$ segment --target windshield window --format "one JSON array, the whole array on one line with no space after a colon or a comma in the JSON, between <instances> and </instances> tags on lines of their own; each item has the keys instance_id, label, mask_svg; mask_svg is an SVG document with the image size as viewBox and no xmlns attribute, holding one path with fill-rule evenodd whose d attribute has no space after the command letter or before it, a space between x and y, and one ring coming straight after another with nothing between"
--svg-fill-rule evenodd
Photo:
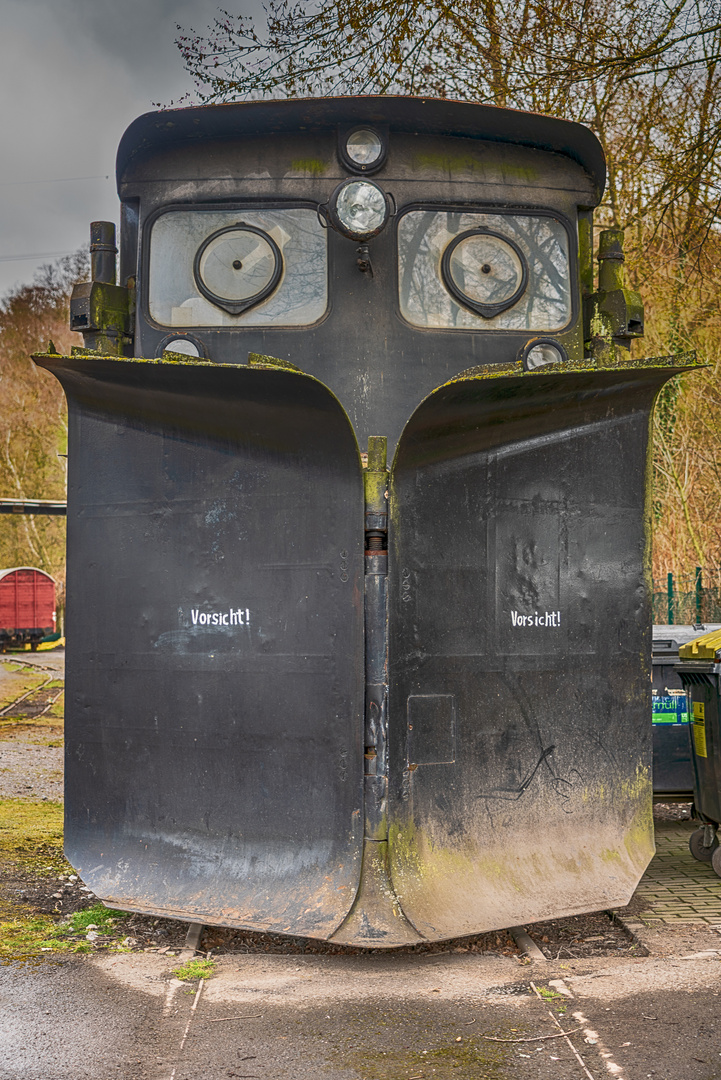
<instances>
[{"instance_id":1,"label":"windshield window","mask_svg":"<svg viewBox=\"0 0 721 1080\"><path fill-rule=\"evenodd\" d=\"M314 323L324 315L328 304L327 236L314 210L306 208L252 210L238 209L227 210L182 210L165 212L153 223L150 246L148 313L156 323L172 328L262 326L300 326Z\"/></svg>"},{"instance_id":2,"label":"windshield window","mask_svg":"<svg viewBox=\"0 0 721 1080\"><path fill-rule=\"evenodd\" d=\"M556 331L566 326L573 314L567 230L559 220L546 215L424 210L412 210L402 216L398 226L399 295L401 312L407 321L417 327L486 330Z\"/></svg>"}]
</instances>

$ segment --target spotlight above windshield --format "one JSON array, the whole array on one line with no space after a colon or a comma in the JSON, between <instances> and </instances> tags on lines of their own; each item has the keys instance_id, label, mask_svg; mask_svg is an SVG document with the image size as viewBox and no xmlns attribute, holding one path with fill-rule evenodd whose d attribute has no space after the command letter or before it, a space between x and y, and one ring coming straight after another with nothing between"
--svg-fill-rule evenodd
<instances>
[{"instance_id":1,"label":"spotlight above windshield","mask_svg":"<svg viewBox=\"0 0 721 1080\"><path fill-rule=\"evenodd\" d=\"M328 221L335 230L350 239L360 241L368 240L380 233L387 223L391 213L391 204L389 198L377 184L367 180L347 180L337 187L325 208Z\"/></svg>"}]
</instances>

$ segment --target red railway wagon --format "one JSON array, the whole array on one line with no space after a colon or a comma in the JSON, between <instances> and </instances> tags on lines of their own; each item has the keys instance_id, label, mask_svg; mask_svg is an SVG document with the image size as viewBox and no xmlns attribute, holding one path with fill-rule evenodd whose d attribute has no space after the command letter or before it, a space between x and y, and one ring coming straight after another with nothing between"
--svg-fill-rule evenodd
<instances>
[{"instance_id":1,"label":"red railway wagon","mask_svg":"<svg viewBox=\"0 0 721 1080\"><path fill-rule=\"evenodd\" d=\"M39 569L27 567L0 570L0 651L5 651L8 647L30 643L31 649L35 651L39 642L47 635L56 632L56 583L52 577Z\"/></svg>"}]
</instances>

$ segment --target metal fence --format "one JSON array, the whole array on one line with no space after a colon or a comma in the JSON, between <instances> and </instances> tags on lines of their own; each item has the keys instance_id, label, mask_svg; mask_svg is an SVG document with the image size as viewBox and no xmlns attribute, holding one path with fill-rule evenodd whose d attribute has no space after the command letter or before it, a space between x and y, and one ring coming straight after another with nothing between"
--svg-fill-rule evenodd
<instances>
[{"instance_id":1,"label":"metal fence","mask_svg":"<svg viewBox=\"0 0 721 1080\"><path fill-rule=\"evenodd\" d=\"M668 573L665 578L653 578L653 624L683 624L687 625L713 623L721 623L721 569L696 567L694 572L686 574L678 574Z\"/></svg>"}]
</instances>

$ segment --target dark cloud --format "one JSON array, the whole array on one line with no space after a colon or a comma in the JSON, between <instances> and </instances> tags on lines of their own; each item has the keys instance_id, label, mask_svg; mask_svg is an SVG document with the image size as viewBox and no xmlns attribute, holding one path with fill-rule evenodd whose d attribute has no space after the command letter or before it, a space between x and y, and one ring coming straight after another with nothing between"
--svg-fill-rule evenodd
<instances>
[{"instance_id":1,"label":"dark cloud","mask_svg":"<svg viewBox=\"0 0 721 1080\"><path fill-rule=\"evenodd\" d=\"M173 40L177 37L176 24L201 31L214 19L222 0L97 0L0 0L3 49L0 67L0 97L3 102L2 137L3 152L0 161L0 296L15 285L30 280L40 260L6 261L9 255L31 255L72 251L87 241L89 221L98 219L117 220L118 207L113 174L116 147L125 128L138 114L151 110L155 101L170 104L194 89ZM261 0L225 1L225 7L262 19ZM98 176L102 178L46 183L60 179Z\"/></svg>"},{"instance_id":2,"label":"dark cloud","mask_svg":"<svg viewBox=\"0 0 721 1080\"><path fill-rule=\"evenodd\" d=\"M169 84L179 83L182 78L182 63L174 44L177 33L177 25L202 31L213 22L219 6L216 0L125 0L121 4L115 0L74 0L63 5L63 21L68 31L80 35L123 64L129 71L140 72L152 80L166 76ZM30 0L30 6L56 11L57 0ZM29 0L21 0L25 6Z\"/></svg>"}]
</instances>

